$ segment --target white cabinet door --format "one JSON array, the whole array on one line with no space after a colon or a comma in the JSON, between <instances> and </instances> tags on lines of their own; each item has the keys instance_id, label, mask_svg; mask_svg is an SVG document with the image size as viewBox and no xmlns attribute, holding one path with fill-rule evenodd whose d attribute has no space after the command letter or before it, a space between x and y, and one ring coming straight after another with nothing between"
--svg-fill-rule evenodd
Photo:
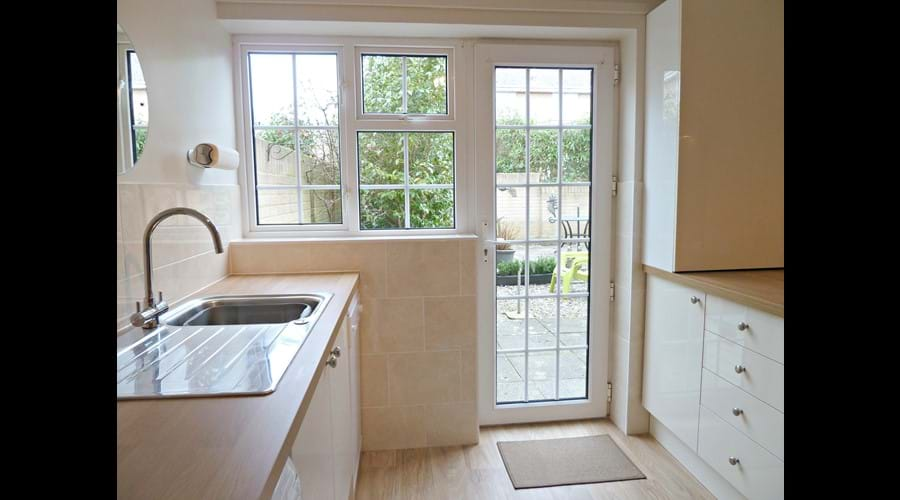
<instances>
[{"instance_id":1,"label":"white cabinet door","mask_svg":"<svg viewBox=\"0 0 900 500\"><path fill-rule=\"evenodd\" d=\"M332 397L331 380L334 371L326 366L318 382L312 399L302 422L291 451L291 456L299 475L302 498L330 500L335 498L334 483L334 450L332 440Z\"/></svg>"},{"instance_id":2,"label":"white cabinet door","mask_svg":"<svg viewBox=\"0 0 900 500\"><path fill-rule=\"evenodd\" d=\"M647 276L645 320L643 399L644 407L658 420L693 450L697 451L697 440L700 400L705 298L705 293L653 276Z\"/></svg>"},{"instance_id":3,"label":"white cabinet door","mask_svg":"<svg viewBox=\"0 0 900 500\"><path fill-rule=\"evenodd\" d=\"M352 431L352 416L350 378L351 355L347 344L349 325L349 318L345 317L340 326L338 335L332 347L333 354L336 348L340 348L340 356L336 358L336 365L332 367L326 367L326 371L330 372L331 382L332 433L334 450L334 499L339 500L345 500L349 498L352 484L354 459L356 445Z\"/></svg>"},{"instance_id":4,"label":"white cabinet door","mask_svg":"<svg viewBox=\"0 0 900 500\"><path fill-rule=\"evenodd\" d=\"M348 357L350 368L351 427L351 435L355 447L353 465L353 484L355 485L356 476L358 468L362 442L361 435L361 419L360 378L360 316L362 312L362 306L358 299L358 294L355 294L351 302L349 316L349 333L348 344L349 348Z\"/></svg>"}]
</instances>

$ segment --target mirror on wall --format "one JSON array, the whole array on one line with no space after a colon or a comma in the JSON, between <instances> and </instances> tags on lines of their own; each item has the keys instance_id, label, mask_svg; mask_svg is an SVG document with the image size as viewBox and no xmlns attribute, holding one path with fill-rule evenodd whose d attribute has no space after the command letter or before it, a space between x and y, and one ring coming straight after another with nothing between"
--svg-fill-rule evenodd
<instances>
[{"instance_id":1,"label":"mirror on wall","mask_svg":"<svg viewBox=\"0 0 900 500\"><path fill-rule=\"evenodd\" d=\"M117 174L121 175L135 167L143 153L148 133L149 119L148 90L137 52L126 32L117 23Z\"/></svg>"}]
</instances>

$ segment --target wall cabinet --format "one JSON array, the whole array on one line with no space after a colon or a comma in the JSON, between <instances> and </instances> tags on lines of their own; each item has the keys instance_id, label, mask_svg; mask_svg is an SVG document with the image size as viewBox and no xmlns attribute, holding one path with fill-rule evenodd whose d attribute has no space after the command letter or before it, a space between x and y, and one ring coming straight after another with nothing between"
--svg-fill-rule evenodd
<instances>
[{"instance_id":1,"label":"wall cabinet","mask_svg":"<svg viewBox=\"0 0 900 500\"><path fill-rule=\"evenodd\" d=\"M357 295L353 296L348 313L340 325L338 334L329 349L330 354L323 371L315 387L313 396L291 449L291 456L299 476L302 498L345 500L353 497L361 448L361 434L359 408L359 355L358 340L360 308Z\"/></svg>"},{"instance_id":2,"label":"wall cabinet","mask_svg":"<svg viewBox=\"0 0 900 500\"><path fill-rule=\"evenodd\" d=\"M753 499L776 499L784 497L784 319L656 276L648 275L646 293L643 404L653 417L680 440L693 454L690 460L681 460L706 486L709 473L692 469L692 464L701 463L734 489L732 495L713 492L721 497L741 496Z\"/></svg>"},{"instance_id":3,"label":"wall cabinet","mask_svg":"<svg viewBox=\"0 0 900 500\"><path fill-rule=\"evenodd\" d=\"M644 214L644 263L669 272L686 271L776 268L784 267L784 0L667 0L648 14L646 28Z\"/></svg>"}]
</instances>

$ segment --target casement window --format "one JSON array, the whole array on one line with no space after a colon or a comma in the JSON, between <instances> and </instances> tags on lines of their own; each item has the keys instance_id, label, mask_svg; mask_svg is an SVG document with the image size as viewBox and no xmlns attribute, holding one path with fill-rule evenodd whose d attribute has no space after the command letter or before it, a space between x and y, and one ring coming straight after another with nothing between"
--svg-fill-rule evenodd
<instances>
[{"instance_id":1,"label":"casement window","mask_svg":"<svg viewBox=\"0 0 900 500\"><path fill-rule=\"evenodd\" d=\"M255 192L256 223L261 226L270 225L341 225L343 218L339 117L338 62L337 53L307 53L249 52L247 59L249 79L250 115Z\"/></svg>"},{"instance_id":2,"label":"casement window","mask_svg":"<svg viewBox=\"0 0 900 500\"><path fill-rule=\"evenodd\" d=\"M387 234L415 231L426 233L453 233L460 227L459 192L460 127L455 112L454 48L368 47L344 40L336 45L281 44L267 45L241 42L242 104L248 174L248 235L316 231L324 235Z\"/></svg>"}]
</instances>

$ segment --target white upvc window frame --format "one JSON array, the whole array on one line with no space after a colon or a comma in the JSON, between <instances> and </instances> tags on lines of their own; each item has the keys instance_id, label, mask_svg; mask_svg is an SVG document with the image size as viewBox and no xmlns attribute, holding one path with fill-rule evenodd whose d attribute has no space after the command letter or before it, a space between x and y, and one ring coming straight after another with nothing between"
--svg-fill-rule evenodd
<instances>
[{"instance_id":1,"label":"white upvc window frame","mask_svg":"<svg viewBox=\"0 0 900 500\"><path fill-rule=\"evenodd\" d=\"M458 39L348 37L337 37L274 35L241 35L233 37L236 115L239 137L238 144L243 161L240 168L245 187L243 201L244 215L243 234L246 239L285 239L326 238L349 239L470 235L474 233L474 188L474 134L467 106L472 107L474 96L470 83L465 78L470 72L472 47ZM342 197L342 224L317 225L257 225L255 172L249 90L248 57L249 52L319 53L334 52L338 56L340 164ZM357 132L454 132L454 229L360 229ZM361 53L372 53L396 55L439 55L447 57L448 115L362 114Z\"/></svg>"}]
</instances>

